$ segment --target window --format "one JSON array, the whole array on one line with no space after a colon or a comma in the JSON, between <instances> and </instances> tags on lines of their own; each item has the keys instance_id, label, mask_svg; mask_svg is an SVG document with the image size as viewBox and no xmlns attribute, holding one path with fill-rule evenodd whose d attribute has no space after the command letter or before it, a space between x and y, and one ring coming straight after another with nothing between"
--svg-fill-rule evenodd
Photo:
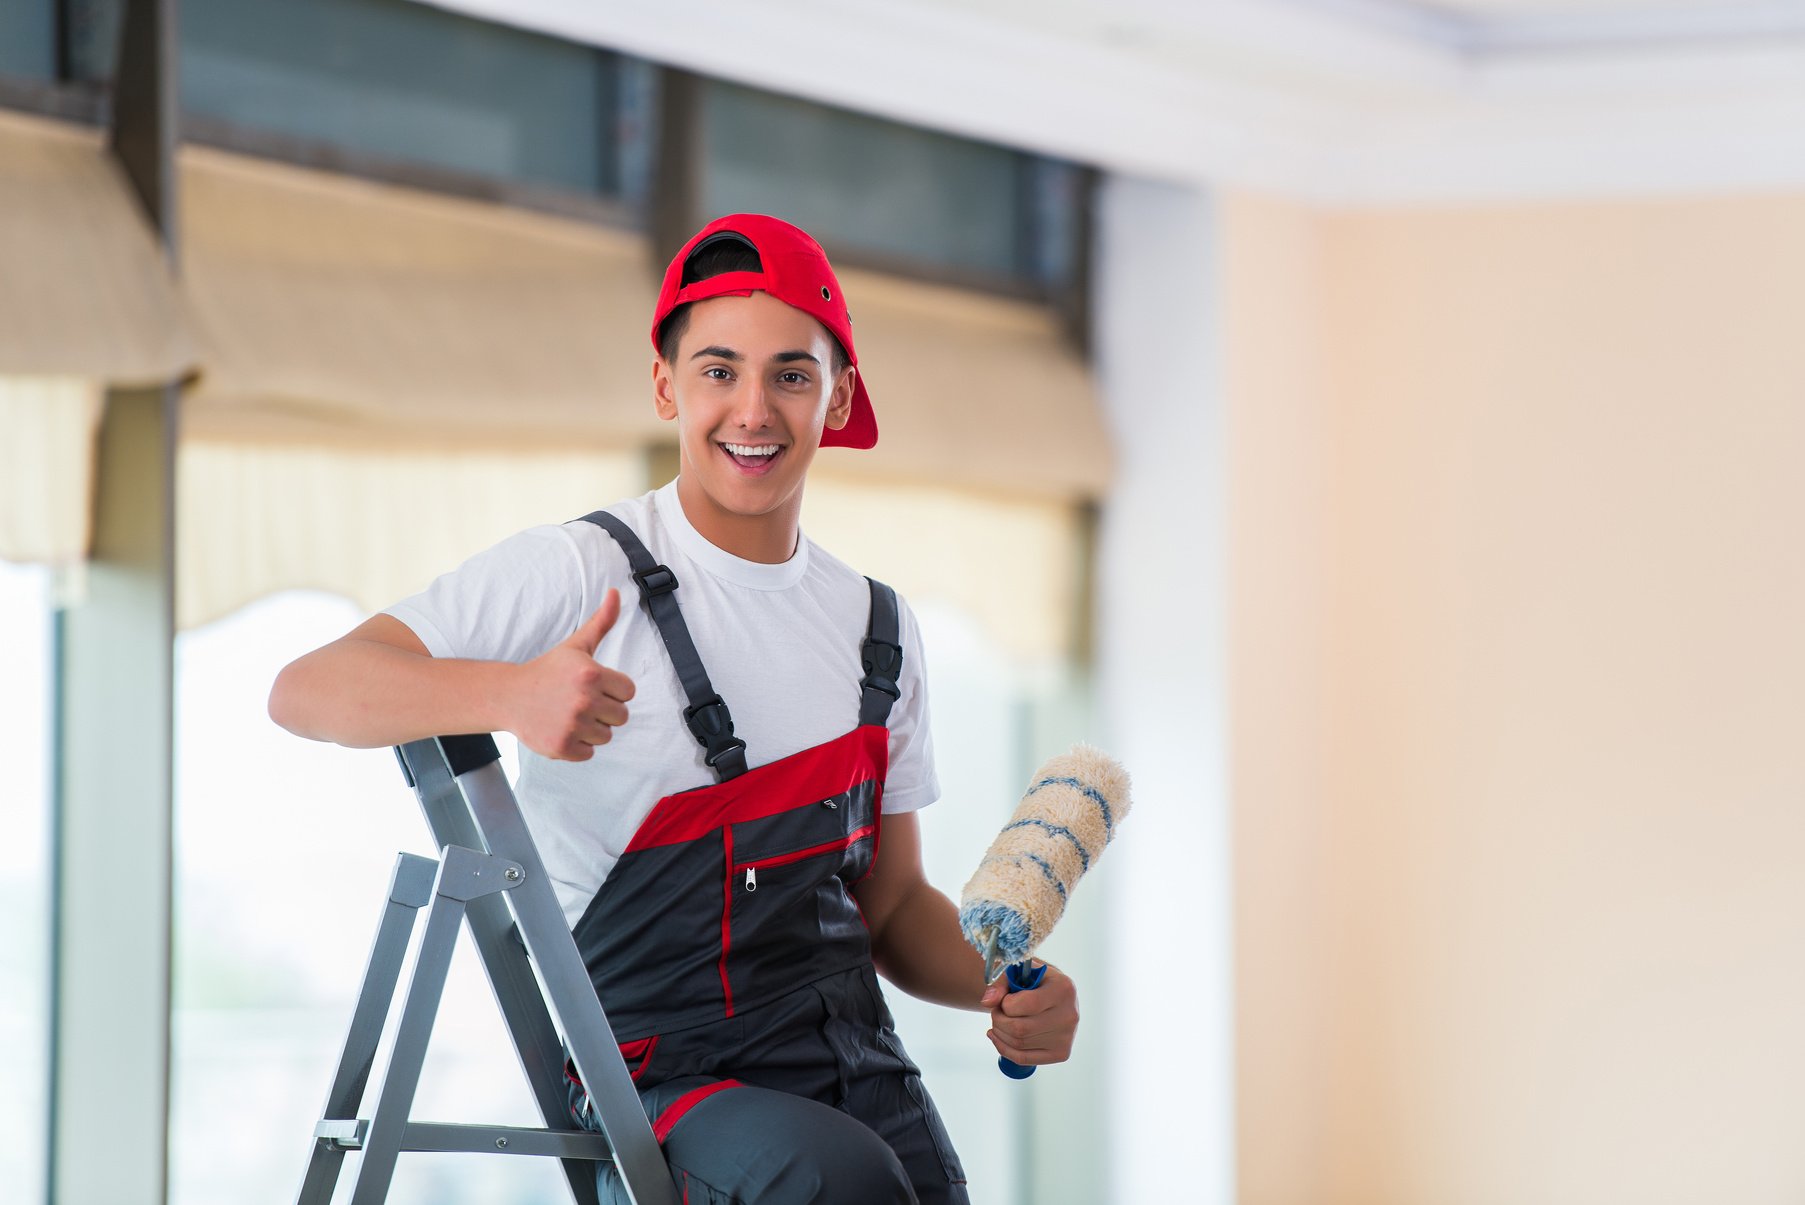
<instances>
[{"instance_id":1,"label":"window","mask_svg":"<svg viewBox=\"0 0 1805 1205\"><path fill-rule=\"evenodd\" d=\"M105 98L118 51L124 0L0 0L0 104L67 120L99 125L105 118Z\"/></svg>"},{"instance_id":2,"label":"window","mask_svg":"<svg viewBox=\"0 0 1805 1205\"><path fill-rule=\"evenodd\" d=\"M700 112L701 204L708 215L740 211L779 213L803 226L848 262L1028 296L1052 298L1076 285L1085 175L1078 167L1010 149L711 80L702 85Z\"/></svg>"},{"instance_id":3,"label":"window","mask_svg":"<svg viewBox=\"0 0 1805 1205\"><path fill-rule=\"evenodd\" d=\"M406 0L184 0L181 10L182 98L190 135L202 141L335 167L365 160L576 194L618 196L631 190L633 172L619 152L633 106L619 55L470 18Z\"/></svg>"},{"instance_id":4,"label":"window","mask_svg":"<svg viewBox=\"0 0 1805 1205\"><path fill-rule=\"evenodd\" d=\"M67 78L88 83L103 83L112 79L117 61L126 0L62 0L59 7L66 61L62 69Z\"/></svg>"},{"instance_id":5,"label":"window","mask_svg":"<svg viewBox=\"0 0 1805 1205\"><path fill-rule=\"evenodd\" d=\"M50 862L49 803L52 697L49 569L0 563L0 685L0 731L6 732L8 753L4 799L5 839L0 844L0 947L0 1082L8 1087L0 1095L0 1183L6 1184L8 1200L44 1200L43 1180L46 1166L49 1011Z\"/></svg>"},{"instance_id":6,"label":"window","mask_svg":"<svg viewBox=\"0 0 1805 1205\"><path fill-rule=\"evenodd\" d=\"M7 0L0 8L0 76L12 76L37 81L52 81L56 74L54 0Z\"/></svg>"}]
</instances>

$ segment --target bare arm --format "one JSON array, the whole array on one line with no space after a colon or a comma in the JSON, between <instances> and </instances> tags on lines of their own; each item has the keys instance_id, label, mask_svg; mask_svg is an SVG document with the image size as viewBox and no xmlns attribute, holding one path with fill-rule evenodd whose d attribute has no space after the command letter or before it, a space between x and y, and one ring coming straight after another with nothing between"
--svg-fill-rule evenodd
<instances>
[{"instance_id":1,"label":"bare arm","mask_svg":"<svg viewBox=\"0 0 1805 1205\"><path fill-rule=\"evenodd\" d=\"M876 869L854 889L871 935L874 964L883 976L914 996L955 1008L982 1010L985 991L982 957L962 936L954 903L926 880L921 861L919 821L915 812L884 816Z\"/></svg>"},{"instance_id":2,"label":"bare arm","mask_svg":"<svg viewBox=\"0 0 1805 1205\"><path fill-rule=\"evenodd\" d=\"M880 974L913 996L957 1008L991 1013L990 1039L1000 1054L1022 1065L1040 1065L1068 1059L1079 1020L1076 989L1069 977L1050 965L1040 988L1006 995L1002 978L987 986L983 982L983 959L963 937L954 903L926 881L921 862L919 820L913 812L883 818L882 842L876 870L854 890L871 934L874 961Z\"/></svg>"},{"instance_id":3,"label":"bare arm","mask_svg":"<svg viewBox=\"0 0 1805 1205\"><path fill-rule=\"evenodd\" d=\"M378 614L337 640L294 661L278 675L270 695L269 714L275 722L299 736L356 747L377 747L449 733L509 731L545 757L584 761L610 739L612 727L625 723L634 685L625 675L596 663L593 652L619 613L619 592L610 589L596 613L567 640L524 664L432 657L413 630L391 616Z\"/></svg>"}]
</instances>

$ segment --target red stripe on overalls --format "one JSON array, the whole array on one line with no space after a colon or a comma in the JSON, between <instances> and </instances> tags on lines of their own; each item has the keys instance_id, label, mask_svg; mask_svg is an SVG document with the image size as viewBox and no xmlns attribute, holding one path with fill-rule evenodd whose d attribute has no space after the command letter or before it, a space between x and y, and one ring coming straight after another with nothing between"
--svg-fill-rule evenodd
<instances>
[{"instance_id":1,"label":"red stripe on overalls","mask_svg":"<svg viewBox=\"0 0 1805 1205\"><path fill-rule=\"evenodd\" d=\"M728 1079L699 1087L681 1095L660 1113L653 1126L655 1138L660 1144L664 1143L672 1130L681 1118L708 1097L726 1089L742 1085L738 1080Z\"/></svg>"},{"instance_id":2,"label":"red stripe on overalls","mask_svg":"<svg viewBox=\"0 0 1805 1205\"><path fill-rule=\"evenodd\" d=\"M695 840L731 824L775 815L809 801L833 798L872 778L876 766L879 792L882 787L882 768L888 763L888 727L866 724L832 741L802 751L729 780L662 798L635 833L625 853Z\"/></svg>"},{"instance_id":3,"label":"red stripe on overalls","mask_svg":"<svg viewBox=\"0 0 1805 1205\"><path fill-rule=\"evenodd\" d=\"M617 1044L623 1060L626 1064L638 1063L638 1068L631 1071L631 1079L638 1081L646 1069L661 1035L652 1035L630 1042ZM567 1081L587 1091L572 1060L566 1056L563 1066L563 1074Z\"/></svg>"},{"instance_id":4,"label":"red stripe on overalls","mask_svg":"<svg viewBox=\"0 0 1805 1205\"><path fill-rule=\"evenodd\" d=\"M865 825L842 838L810 847L741 864L732 864L730 839L728 845L730 868L730 879L738 870L761 869L789 864L837 850L842 850L877 831L877 825Z\"/></svg>"},{"instance_id":5,"label":"red stripe on overalls","mask_svg":"<svg viewBox=\"0 0 1805 1205\"><path fill-rule=\"evenodd\" d=\"M734 872L731 825L722 828L724 852L723 906L721 925L721 950L718 967L724 997L725 1017L733 1016L733 1001L727 960L731 942L731 913Z\"/></svg>"}]
</instances>

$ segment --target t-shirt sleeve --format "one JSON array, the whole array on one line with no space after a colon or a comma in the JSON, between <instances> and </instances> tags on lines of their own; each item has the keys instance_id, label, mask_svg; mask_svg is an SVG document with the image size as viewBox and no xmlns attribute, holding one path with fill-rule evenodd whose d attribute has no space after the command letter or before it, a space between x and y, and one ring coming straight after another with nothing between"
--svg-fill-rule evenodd
<instances>
[{"instance_id":1,"label":"t-shirt sleeve","mask_svg":"<svg viewBox=\"0 0 1805 1205\"><path fill-rule=\"evenodd\" d=\"M525 530L470 558L456 569L437 578L425 589L385 610L413 630L433 656L521 662L535 658L574 632L586 615L583 608L591 591L572 536L561 527L549 525Z\"/></svg>"},{"instance_id":2,"label":"t-shirt sleeve","mask_svg":"<svg viewBox=\"0 0 1805 1205\"><path fill-rule=\"evenodd\" d=\"M940 790L934 760L925 663L918 624L909 605L899 597L899 604L903 667L898 684L900 693L889 718L890 740L889 761L881 809L888 814L915 811L937 800Z\"/></svg>"}]
</instances>

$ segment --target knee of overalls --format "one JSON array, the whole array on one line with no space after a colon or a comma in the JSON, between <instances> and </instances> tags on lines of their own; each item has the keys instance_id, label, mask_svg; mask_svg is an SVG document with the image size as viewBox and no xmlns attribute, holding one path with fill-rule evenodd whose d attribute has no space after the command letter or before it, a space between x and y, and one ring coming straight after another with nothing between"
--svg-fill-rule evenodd
<instances>
[{"instance_id":1,"label":"knee of overalls","mask_svg":"<svg viewBox=\"0 0 1805 1205\"><path fill-rule=\"evenodd\" d=\"M863 1123L833 1107L787 1093L742 1084L696 1077L661 1085L646 1102L680 1197L692 1205L915 1205L917 1197L900 1161L887 1143ZM603 1165L597 1181L604 1201L628 1200L611 1165Z\"/></svg>"}]
</instances>

